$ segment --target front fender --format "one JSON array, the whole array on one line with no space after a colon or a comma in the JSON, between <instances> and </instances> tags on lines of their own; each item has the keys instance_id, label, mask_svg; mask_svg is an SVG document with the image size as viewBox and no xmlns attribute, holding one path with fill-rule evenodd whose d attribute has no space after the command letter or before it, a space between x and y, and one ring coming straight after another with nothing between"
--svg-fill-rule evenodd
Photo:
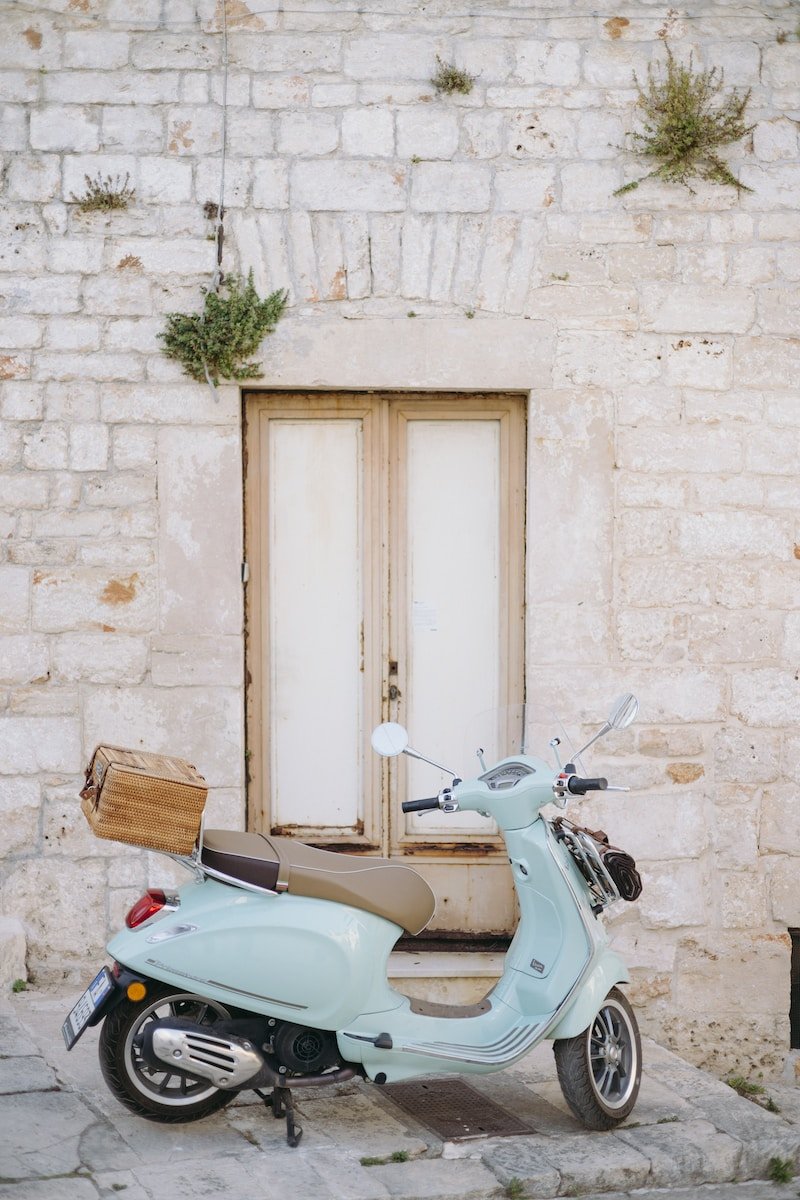
<instances>
[{"instance_id":1,"label":"front fender","mask_svg":"<svg viewBox=\"0 0 800 1200\"><path fill-rule=\"evenodd\" d=\"M604 1000L613 986L618 983L629 982L629 973L622 959L615 953L609 950L605 950L580 989L575 1000L567 1012L547 1034L548 1038L554 1040L574 1037L586 1030L601 1007Z\"/></svg>"}]
</instances>

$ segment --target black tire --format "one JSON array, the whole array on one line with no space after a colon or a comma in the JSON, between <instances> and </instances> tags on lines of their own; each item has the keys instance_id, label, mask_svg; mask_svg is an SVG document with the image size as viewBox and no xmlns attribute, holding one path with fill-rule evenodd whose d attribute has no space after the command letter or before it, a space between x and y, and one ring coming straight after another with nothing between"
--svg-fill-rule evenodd
<instances>
[{"instance_id":1,"label":"black tire","mask_svg":"<svg viewBox=\"0 0 800 1200\"><path fill-rule=\"evenodd\" d=\"M553 1046L560 1086L571 1111L589 1128L595 1130L609 1130L620 1124L633 1110L639 1092L642 1064L640 1035L635 1015L625 996L616 988L612 988L590 1026L581 1034L571 1038L555 1040Z\"/></svg>"},{"instance_id":2,"label":"black tire","mask_svg":"<svg viewBox=\"0 0 800 1200\"><path fill-rule=\"evenodd\" d=\"M133 1040L145 1023L169 1016L178 1016L211 1026L217 1019L226 1019L230 1013L218 1003L161 983L150 983L145 999L137 1003L125 999L107 1017L102 1028L99 1043L100 1066L107 1085L120 1102L139 1116L162 1123L182 1123L201 1119L219 1110L232 1100L235 1093L219 1089L206 1080L195 1080L170 1072L167 1066L161 1073L144 1064Z\"/></svg>"}]
</instances>

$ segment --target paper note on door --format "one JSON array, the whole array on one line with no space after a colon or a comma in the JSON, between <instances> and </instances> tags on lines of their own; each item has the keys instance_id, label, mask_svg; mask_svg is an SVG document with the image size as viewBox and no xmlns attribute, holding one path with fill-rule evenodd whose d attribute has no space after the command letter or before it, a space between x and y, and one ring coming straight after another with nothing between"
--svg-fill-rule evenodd
<instances>
[{"instance_id":1,"label":"paper note on door","mask_svg":"<svg viewBox=\"0 0 800 1200\"><path fill-rule=\"evenodd\" d=\"M413 600L412 611L413 629L418 630L436 632L438 631L438 615L436 607L428 601L420 600Z\"/></svg>"}]
</instances>

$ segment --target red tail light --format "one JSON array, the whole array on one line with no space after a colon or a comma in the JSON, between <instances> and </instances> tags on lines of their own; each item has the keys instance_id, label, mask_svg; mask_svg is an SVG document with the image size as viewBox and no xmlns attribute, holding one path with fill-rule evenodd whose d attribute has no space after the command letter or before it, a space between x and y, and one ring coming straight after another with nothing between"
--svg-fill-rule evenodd
<instances>
[{"instance_id":1,"label":"red tail light","mask_svg":"<svg viewBox=\"0 0 800 1200\"><path fill-rule=\"evenodd\" d=\"M131 908L126 916L125 921L128 928L133 929L147 921L162 909L167 903L166 894L160 889L149 889Z\"/></svg>"}]
</instances>

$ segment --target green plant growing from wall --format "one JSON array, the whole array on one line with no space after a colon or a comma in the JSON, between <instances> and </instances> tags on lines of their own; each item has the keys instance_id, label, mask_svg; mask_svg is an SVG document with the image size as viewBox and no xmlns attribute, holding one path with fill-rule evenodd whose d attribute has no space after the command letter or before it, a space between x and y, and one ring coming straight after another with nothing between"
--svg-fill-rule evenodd
<instances>
[{"instance_id":1,"label":"green plant growing from wall","mask_svg":"<svg viewBox=\"0 0 800 1200\"><path fill-rule=\"evenodd\" d=\"M643 128L629 132L632 153L654 165L642 178L625 184L613 194L620 195L633 190L646 179L655 178L685 186L691 191L690 180L698 179L735 187L739 192L752 190L736 178L718 152L721 147L738 141L752 129L743 119L751 90L740 95L735 89L725 97L721 95L724 82L723 73L715 68L694 72L691 56L687 65L678 64L668 46L665 71L658 74L649 65L645 87L633 74L638 93L637 108Z\"/></svg>"},{"instance_id":2,"label":"green plant growing from wall","mask_svg":"<svg viewBox=\"0 0 800 1200\"><path fill-rule=\"evenodd\" d=\"M437 68L430 82L436 90L444 94L470 94L476 78L453 64L445 63L437 54L436 58Z\"/></svg>"},{"instance_id":3,"label":"green plant growing from wall","mask_svg":"<svg viewBox=\"0 0 800 1200\"><path fill-rule=\"evenodd\" d=\"M71 193L71 198L81 212L86 213L94 211L107 212L126 209L135 195L134 189L129 186L129 177L127 173L123 178L119 176L103 176L99 173L93 178L85 174L86 191L81 196Z\"/></svg>"},{"instance_id":4,"label":"green plant growing from wall","mask_svg":"<svg viewBox=\"0 0 800 1200\"><path fill-rule=\"evenodd\" d=\"M287 304L287 292L276 290L264 299L258 297L251 270L246 281L234 274L224 278L219 291L211 290L206 291L203 312L190 314L168 313L166 328L159 336L164 343L163 352L181 363L187 375L199 381L211 380L216 386L220 378L239 380L261 376L260 364L249 360L249 356L255 353L264 337L273 331Z\"/></svg>"}]
</instances>

